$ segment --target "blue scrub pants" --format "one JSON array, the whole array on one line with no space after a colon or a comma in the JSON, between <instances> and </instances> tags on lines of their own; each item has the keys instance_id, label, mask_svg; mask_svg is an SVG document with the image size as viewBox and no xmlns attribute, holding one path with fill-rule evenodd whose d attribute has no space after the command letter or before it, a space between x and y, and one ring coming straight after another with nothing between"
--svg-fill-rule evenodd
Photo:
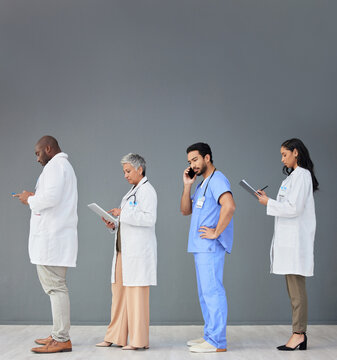
<instances>
[{"instance_id":1,"label":"blue scrub pants","mask_svg":"<svg viewBox=\"0 0 337 360\"><path fill-rule=\"evenodd\" d=\"M225 250L221 244L215 239L216 243L215 252L205 253L194 253L198 291L199 298L201 309L205 324L204 327L204 338L207 342L220 349L227 348L226 334L227 314L227 304L226 293L223 284L223 272L225 257Z\"/></svg>"}]
</instances>

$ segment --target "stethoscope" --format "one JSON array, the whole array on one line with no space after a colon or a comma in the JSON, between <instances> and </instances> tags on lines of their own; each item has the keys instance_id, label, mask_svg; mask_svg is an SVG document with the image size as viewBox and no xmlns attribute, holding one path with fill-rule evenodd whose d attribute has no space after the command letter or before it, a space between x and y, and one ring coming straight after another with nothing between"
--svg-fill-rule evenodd
<instances>
[{"instance_id":1,"label":"stethoscope","mask_svg":"<svg viewBox=\"0 0 337 360\"><path fill-rule=\"evenodd\" d=\"M210 181L212 178L216 170L216 168L215 168L210 177L205 188L203 195L204 198ZM204 180L199 184L198 184L197 188L199 189L201 185L202 185L205 180Z\"/></svg>"},{"instance_id":2,"label":"stethoscope","mask_svg":"<svg viewBox=\"0 0 337 360\"><path fill-rule=\"evenodd\" d=\"M137 204L137 202L136 195L141 186L142 186L149 181L147 180L143 182L138 188L135 192L136 193L131 194L130 196L126 198L125 202L122 208L122 210L130 198L134 197L134 200L133 201L129 201L129 205L132 206L136 206ZM132 192L135 188L135 185L131 190Z\"/></svg>"},{"instance_id":3,"label":"stethoscope","mask_svg":"<svg viewBox=\"0 0 337 360\"><path fill-rule=\"evenodd\" d=\"M203 194L203 197L205 197L205 196L209 183L211 180L216 170L215 168L211 175L208 181ZM200 187L202 184L201 182Z\"/></svg>"}]
</instances>

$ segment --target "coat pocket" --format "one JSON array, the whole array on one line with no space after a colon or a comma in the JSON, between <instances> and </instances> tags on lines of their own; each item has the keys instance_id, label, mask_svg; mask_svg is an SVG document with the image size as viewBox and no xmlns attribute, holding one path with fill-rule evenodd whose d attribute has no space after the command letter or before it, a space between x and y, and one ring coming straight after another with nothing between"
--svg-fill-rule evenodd
<instances>
[{"instance_id":1,"label":"coat pocket","mask_svg":"<svg viewBox=\"0 0 337 360\"><path fill-rule=\"evenodd\" d=\"M278 247L284 247L293 248L297 247L298 243L299 237L298 227L296 223L294 224L292 220L293 219L282 219L277 225L275 233L275 246Z\"/></svg>"},{"instance_id":2,"label":"coat pocket","mask_svg":"<svg viewBox=\"0 0 337 360\"><path fill-rule=\"evenodd\" d=\"M42 233L44 220L43 216L39 213L32 213L30 223L30 233L33 235L39 235Z\"/></svg>"}]
</instances>

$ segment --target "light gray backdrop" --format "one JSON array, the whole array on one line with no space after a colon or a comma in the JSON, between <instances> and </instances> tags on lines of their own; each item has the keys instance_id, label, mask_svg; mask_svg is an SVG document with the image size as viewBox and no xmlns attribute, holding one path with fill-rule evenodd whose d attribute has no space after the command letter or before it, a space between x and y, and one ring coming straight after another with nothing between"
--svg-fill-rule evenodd
<instances>
[{"instance_id":1,"label":"light gray backdrop","mask_svg":"<svg viewBox=\"0 0 337 360\"><path fill-rule=\"evenodd\" d=\"M34 144L42 135L51 134L58 139L63 150L68 153L78 178L79 194L79 251L77 268L69 270L72 322L79 324L102 324L110 321L110 274L113 251L112 238L100 221L85 205L94 201L108 209L116 207L129 186L123 177L119 160L127 152L138 152L147 159L148 176L158 193L158 286L151 289L151 324L180 324L201 323L192 255L186 253L189 218L181 216L179 209L183 169L187 166L185 148L192 143L205 140L212 148L216 167L230 179L237 208L235 219L235 238L232 254L226 257L224 281L228 296L230 324L290 323L291 313L284 277L269 274L269 250L273 229L273 218L265 216L265 209L237 185L243 177L257 187L269 184L268 194L274 198L283 178L279 152L281 143L291 137L300 137L310 150L321 189L316 195L317 230L315 252L315 277L308 279L309 323L337 323L336 210L337 50L336 1L316 0L236 0L230 1L172 0L72 0L0 0L0 126L1 196L0 323L45 323L51 320L49 299L43 292L37 278L35 267L29 263L27 248L30 210L9 195L14 191L32 190L42 169L34 157Z\"/></svg>"}]
</instances>

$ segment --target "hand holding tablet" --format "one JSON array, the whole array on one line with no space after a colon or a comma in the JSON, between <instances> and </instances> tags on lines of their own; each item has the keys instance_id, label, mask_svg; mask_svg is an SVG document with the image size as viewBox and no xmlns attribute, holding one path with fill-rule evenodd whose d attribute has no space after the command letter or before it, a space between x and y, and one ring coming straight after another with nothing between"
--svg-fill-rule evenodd
<instances>
[{"instance_id":1,"label":"hand holding tablet","mask_svg":"<svg viewBox=\"0 0 337 360\"><path fill-rule=\"evenodd\" d=\"M114 217L107 212L95 203L90 203L92 204L88 204L88 207L98 215L108 222L110 222L114 223L115 227L118 223L118 219Z\"/></svg>"},{"instance_id":2,"label":"hand holding tablet","mask_svg":"<svg viewBox=\"0 0 337 360\"><path fill-rule=\"evenodd\" d=\"M268 186L268 185L259 190L255 190L250 184L249 186L248 182L244 179L240 181L239 185L242 187L251 194L255 197L257 196L261 196L262 195L258 192L267 188Z\"/></svg>"}]
</instances>

